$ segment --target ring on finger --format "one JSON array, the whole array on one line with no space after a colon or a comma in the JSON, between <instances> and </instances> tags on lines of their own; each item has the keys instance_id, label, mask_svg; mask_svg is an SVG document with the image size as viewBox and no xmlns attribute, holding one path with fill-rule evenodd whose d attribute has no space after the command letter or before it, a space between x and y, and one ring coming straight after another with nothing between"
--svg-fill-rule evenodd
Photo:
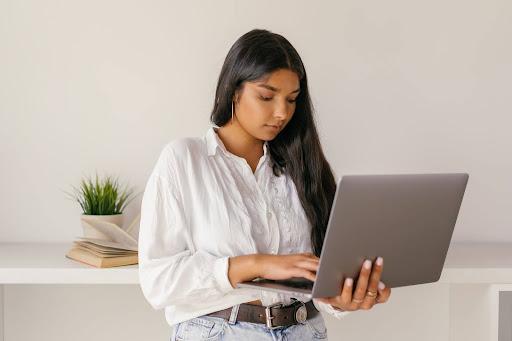
<instances>
[{"instance_id":1,"label":"ring on finger","mask_svg":"<svg viewBox=\"0 0 512 341\"><path fill-rule=\"evenodd\" d=\"M356 303L362 303L364 300L363 299L359 299L353 298L352 301Z\"/></svg>"},{"instance_id":2,"label":"ring on finger","mask_svg":"<svg viewBox=\"0 0 512 341\"><path fill-rule=\"evenodd\" d=\"M367 291L366 296L373 298L375 298L377 296L377 292Z\"/></svg>"}]
</instances>

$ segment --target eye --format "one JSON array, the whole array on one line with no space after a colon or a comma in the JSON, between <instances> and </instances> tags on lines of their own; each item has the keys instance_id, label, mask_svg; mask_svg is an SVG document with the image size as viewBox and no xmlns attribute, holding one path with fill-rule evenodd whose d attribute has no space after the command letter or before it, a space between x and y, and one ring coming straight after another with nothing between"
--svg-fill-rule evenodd
<instances>
[{"instance_id":1,"label":"eye","mask_svg":"<svg viewBox=\"0 0 512 341\"><path fill-rule=\"evenodd\" d=\"M273 97L269 97L261 96L260 94L260 99L264 101L269 101L273 99ZM295 99L289 100L287 101L290 103L295 103L296 101L296 97Z\"/></svg>"}]
</instances>

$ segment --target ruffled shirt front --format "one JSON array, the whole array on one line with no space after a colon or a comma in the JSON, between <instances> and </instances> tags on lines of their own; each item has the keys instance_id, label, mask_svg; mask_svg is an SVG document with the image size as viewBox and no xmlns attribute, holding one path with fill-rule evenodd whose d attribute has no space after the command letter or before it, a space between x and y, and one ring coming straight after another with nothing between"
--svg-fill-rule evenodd
<instances>
[{"instance_id":1,"label":"ruffled shirt front","mask_svg":"<svg viewBox=\"0 0 512 341\"><path fill-rule=\"evenodd\" d=\"M154 309L164 309L167 322L172 326L180 322L239 304L259 299L265 307L275 302L291 303L293 297L307 303L310 298L247 288L232 288L228 278L228 257L255 253L282 254L312 252L310 234L311 226L305 214L292 179L288 175L274 176L265 141L263 154L254 173L246 160L227 151L217 134L218 127L212 125L202 138L181 138L170 142L164 147L146 184L141 206L141 217L139 233L139 279L143 294ZM315 307L340 319L348 313L336 310L330 305L313 299Z\"/></svg>"}]
</instances>

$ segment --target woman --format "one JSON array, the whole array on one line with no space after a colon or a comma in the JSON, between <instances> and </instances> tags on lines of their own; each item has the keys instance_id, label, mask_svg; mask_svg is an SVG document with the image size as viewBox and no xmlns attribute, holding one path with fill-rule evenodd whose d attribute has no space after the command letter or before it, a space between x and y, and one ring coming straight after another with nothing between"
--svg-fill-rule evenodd
<instances>
[{"instance_id":1,"label":"woman","mask_svg":"<svg viewBox=\"0 0 512 341\"><path fill-rule=\"evenodd\" d=\"M174 140L165 146L147 183L143 198L139 239L139 268L141 289L154 309L165 308L167 323L175 327L171 340L271 340L283 338L293 340L327 339L327 331L320 310L340 319L350 311L372 308L373 304L386 302L391 292L379 282L383 264L367 260L368 268L362 267L355 290L351 278L340 284L340 296L311 300L273 292L235 288L238 283L258 278L279 279L303 277L314 281L336 184L329 164L325 159L314 122L305 69L297 52L283 36L264 30L252 30L239 38L229 51L219 77L211 120L213 124L203 138L183 138ZM299 310L307 316L305 321L297 315ZM275 305L268 309L269 319L265 314L265 307Z\"/></svg>"}]
</instances>

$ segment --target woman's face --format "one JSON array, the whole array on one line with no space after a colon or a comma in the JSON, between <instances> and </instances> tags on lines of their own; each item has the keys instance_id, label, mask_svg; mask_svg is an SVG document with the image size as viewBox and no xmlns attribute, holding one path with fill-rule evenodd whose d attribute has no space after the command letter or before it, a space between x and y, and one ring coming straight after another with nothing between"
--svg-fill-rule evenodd
<instances>
[{"instance_id":1,"label":"woman's face","mask_svg":"<svg viewBox=\"0 0 512 341\"><path fill-rule=\"evenodd\" d=\"M296 105L296 99L300 91L300 85L298 77L296 73L287 69L280 69L273 72L263 79L251 82L245 82L237 102L234 103L234 124L240 125L246 132L257 139L266 141L273 140L284 128L291 119L295 111Z\"/></svg>"}]
</instances>

